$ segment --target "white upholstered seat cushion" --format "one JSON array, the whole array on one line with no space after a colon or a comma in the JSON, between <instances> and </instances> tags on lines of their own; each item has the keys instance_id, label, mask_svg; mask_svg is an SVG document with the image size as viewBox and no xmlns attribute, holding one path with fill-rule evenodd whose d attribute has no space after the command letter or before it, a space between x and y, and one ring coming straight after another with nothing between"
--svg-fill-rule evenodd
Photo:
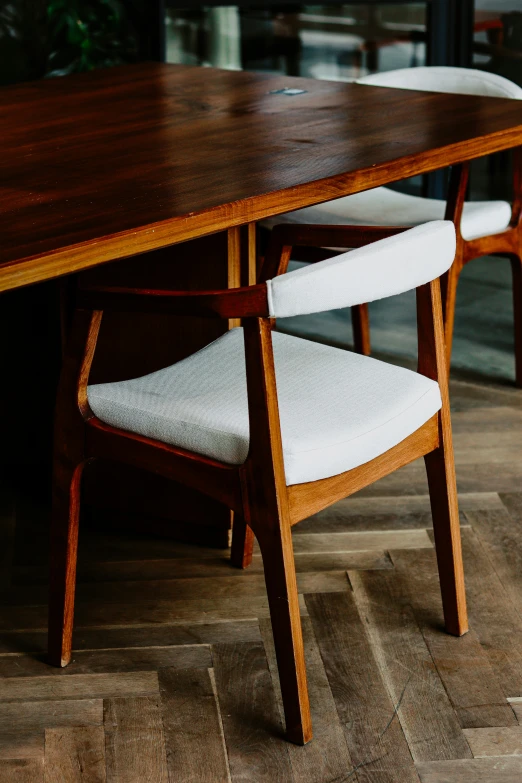
<instances>
[{"instance_id":1,"label":"white upholstered seat cushion","mask_svg":"<svg viewBox=\"0 0 522 783\"><path fill-rule=\"evenodd\" d=\"M385 187L380 187L267 219L261 222L264 227L271 228L279 223L289 223L394 226L412 226L444 218L446 202L438 199L432 199L400 193ZM511 217L511 207L507 201L478 201L465 203L461 223L461 232L464 239L469 240L501 232L508 227Z\"/></svg>"},{"instance_id":2,"label":"white upholstered seat cushion","mask_svg":"<svg viewBox=\"0 0 522 783\"><path fill-rule=\"evenodd\" d=\"M288 485L312 481L335 475L365 463L391 448L416 430L441 408L439 384L414 372L342 350L274 332L273 341L286 479ZM242 328L236 328L195 354L172 366L144 377L122 382L88 386L89 404L97 417L110 425L192 451L231 464L242 464L247 457L249 446L249 428L243 334Z\"/></svg>"}]
</instances>

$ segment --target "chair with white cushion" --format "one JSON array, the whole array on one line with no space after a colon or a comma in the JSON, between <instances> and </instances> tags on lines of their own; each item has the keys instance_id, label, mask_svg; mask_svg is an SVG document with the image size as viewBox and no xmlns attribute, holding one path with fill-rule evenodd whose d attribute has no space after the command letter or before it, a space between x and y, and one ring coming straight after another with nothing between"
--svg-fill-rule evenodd
<instances>
[{"instance_id":1,"label":"chair with white cushion","mask_svg":"<svg viewBox=\"0 0 522 783\"><path fill-rule=\"evenodd\" d=\"M437 221L387 237L383 229L341 229L334 238L359 248L314 265L278 277L274 261L274 278L247 288L206 292L157 291L115 288L81 289L59 388L55 428L55 461L51 555L49 662L65 667L71 656L81 475L85 463L95 458L117 460L167 476L223 502L235 512L233 563L246 566L245 546L253 531L261 548L289 740L303 745L312 737L291 531L292 525L423 455L426 459L446 629L457 636L466 632L467 623L444 348L439 276L447 271L455 255L455 231L451 222ZM177 364L146 376L123 382L87 385L104 310L168 312L178 314L241 319L243 324ZM418 373L346 351L272 331L272 318L344 307L403 292L417 287L419 346Z\"/></svg>"},{"instance_id":2,"label":"chair with white cushion","mask_svg":"<svg viewBox=\"0 0 522 783\"><path fill-rule=\"evenodd\" d=\"M384 226L410 226L445 218L454 222L457 232L457 249L455 263L441 281L448 361L451 355L457 284L462 269L470 260L484 255L497 254L508 255L511 260L513 277L515 320L515 368L517 385L522 387L522 150L516 149L514 155L514 200L512 205L504 201L488 201L466 202L465 197L468 179L468 163L453 167L447 201L403 194L386 187L380 187L281 215L261 223L268 229L281 222L315 224L379 225ZM369 75L358 80L357 84L414 90L478 95L522 100L522 88L501 76L473 69L437 66L426 66L397 70ZM369 354L370 350L368 310L363 306L353 309L352 316L356 348L360 353Z\"/></svg>"}]
</instances>

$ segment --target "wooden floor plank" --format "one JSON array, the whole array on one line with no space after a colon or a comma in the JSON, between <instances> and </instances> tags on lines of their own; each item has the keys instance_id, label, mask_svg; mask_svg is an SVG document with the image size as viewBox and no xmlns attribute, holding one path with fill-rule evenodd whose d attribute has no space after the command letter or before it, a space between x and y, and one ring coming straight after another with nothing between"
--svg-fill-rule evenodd
<instances>
[{"instance_id":1,"label":"wooden floor plank","mask_svg":"<svg viewBox=\"0 0 522 783\"><path fill-rule=\"evenodd\" d=\"M462 464L488 465L516 461L520 454L519 430L517 426L509 426L509 422L506 422L507 426L497 427L494 430L477 426L473 428L459 429L459 415L454 420L455 432L459 433L454 440L454 452L457 468Z\"/></svg>"},{"instance_id":2,"label":"wooden floor plank","mask_svg":"<svg viewBox=\"0 0 522 783\"><path fill-rule=\"evenodd\" d=\"M460 410L454 413L452 419L452 424L454 433L459 439L461 434L479 431L482 433L515 432L518 427L522 426L522 410L505 405L500 405L493 407L474 407L464 410Z\"/></svg>"},{"instance_id":3,"label":"wooden floor plank","mask_svg":"<svg viewBox=\"0 0 522 783\"><path fill-rule=\"evenodd\" d=\"M504 588L510 597L514 605L522 614L522 528L518 525L513 523L513 519L504 505L501 509L469 511L465 514L466 519L478 535L483 546Z\"/></svg>"},{"instance_id":4,"label":"wooden floor plank","mask_svg":"<svg viewBox=\"0 0 522 783\"><path fill-rule=\"evenodd\" d=\"M164 730L169 777L170 781L177 783L227 783L230 779L219 713L209 671L201 669L184 670L162 669L159 676Z\"/></svg>"},{"instance_id":5,"label":"wooden floor plank","mask_svg":"<svg viewBox=\"0 0 522 783\"><path fill-rule=\"evenodd\" d=\"M105 701L104 716L104 724L106 736L106 755L107 783L168 783L168 778L164 736L162 724L160 701L159 697L153 697L110 699Z\"/></svg>"},{"instance_id":6,"label":"wooden floor plank","mask_svg":"<svg viewBox=\"0 0 522 783\"><path fill-rule=\"evenodd\" d=\"M478 408L509 408L520 409L522 405L522 399L518 389L511 385L495 383L488 378L481 379L479 383L456 377L454 371L450 380L450 396L453 413Z\"/></svg>"},{"instance_id":7,"label":"wooden floor plank","mask_svg":"<svg viewBox=\"0 0 522 783\"><path fill-rule=\"evenodd\" d=\"M77 576L78 584L93 582L127 582L157 580L171 580L179 578L212 578L222 576L241 576L241 572L231 566L230 557L222 555L222 550L218 550L214 556L197 557L197 550L195 546L189 555L170 558L142 560L92 562L84 559L79 562ZM48 568L44 566L16 566L13 570L13 583L18 585L45 584L48 580Z\"/></svg>"},{"instance_id":8,"label":"wooden floor plank","mask_svg":"<svg viewBox=\"0 0 522 783\"><path fill-rule=\"evenodd\" d=\"M103 727L82 727L50 729L45 732L45 766L44 783L100 783L106 783L105 746L105 737Z\"/></svg>"},{"instance_id":9,"label":"wooden floor plank","mask_svg":"<svg viewBox=\"0 0 522 783\"><path fill-rule=\"evenodd\" d=\"M214 623L200 623L189 625L171 625L149 626L134 628L110 628L94 629L76 628L73 637L73 651L137 647L160 647L240 641L260 641L258 620L245 619L236 622L226 621ZM25 653L45 653L47 649L47 631L22 631L20 632L0 632L0 654ZM389 567L393 566L388 557Z\"/></svg>"},{"instance_id":10,"label":"wooden floor plank","mask_svg":"<svg viewBox=\"0 0 522 783\"><path fill-rule=\"evenodd\" d=\"M78 574L78 583L121 581L119 582L171 580L178 578L206 579L224 576L241 579L256 574L263 574L262 558L257 554L247 572L231 567L229 558L217 556L213 559L192 557L158 560L91 563L84 563ZM339 553L306 553L296 556L296 569L297 573L329 571L343 571L357 569L390 568L391 564L388 557L384 551L373 550ZM12 582L17 585L47 584L49 575L47 566L13 567ZM322 523L318 528L316 532L326 532ZM299 526L294 532L299 532Z\"/></svg>"},{"instance_id":11,"label":"wooden floor plank","mask_svg":"<svg viewBox=\"0 0 522 783\"><path fill-rule=\"evenodd\" d=\"M421 783L519 783L522 779L522 758L494 758L465 760L430 762L421 763L418 767Z\"/></svg>"},{"instance_id":12,"label":"wooden floor plank","mask_svg":"<svg viewBox=\"0 0 522 783\"><path fill-rule=\"evenodd\" d=\"M412 605L415 616L442 681L463 727L467 728L491 726L515 726L514 714L506 701L506 694L497 677L497 672L487 650L483 648L477 634L478 630L472 619L469 633L459 639L444 632L439 580L435 552L427 550L415 552L405 551L391 552L395 568L395 579L389 581L390 590L394 590L395 601ZM469 598L470 579L473 583L472 576L465 567L465 577ZM494 601L488 604L489 612L494 611ZM484 576L487 584L487 572Z\"/></svg>"},{"instance_id":13,"label":"wooden floor plank","mask_svg":"<svg viewBox=\"0 0 522 783\"><path fill-rule=\"evenodd\" d=\"M8 702L2 703L0 711L0 735L32 733L42 729L81 725L86 726L92 726L101 725L103 721L103 701L98 699L85 699L81 700L53 700L38 702Z\"/></svg>"},{"instance_id":14,"label":"wooden floor plank","mask_svg":"<svg viewBox=\"0 0 522 783\"><path fill-rule=\"evenodd\" d=\"M62 676L18 677L0 679L0 701L25 701L75 699L100 699L130 695L152 695L159 692L157 671L132 671L128 672Z\"/></svg>"},{"instance_id":15,"label":"wooden floor plank","mask_svg":"<svg viewBox=\"0 0 522 783\"><path fill-rule=\"evenodd\" d=\"M379 664L394 704L399 705L397 712L412 755L415 762L446 759L469 758L472 754L463 733L457 716L449 699L410 606L401 606L395 601L385 576L379 579L379 574L352 572L350 577L359 611L368 630L374 654Z\"/></svg>"},{"instance_id":16,"label":"wooden floor plank","mask_svg":"<svg viewBox=\"0 0 522 783\"><path fill-rule=\"evenodd\" d=\"M12 733L0 733L0 759L42 758L44 754L44 731L42 730L24 733L20 732Z\"/></svg>"},{"instance_id":17,"label":"wooden floor plank","mask_svg":"<svg viewBox=\"0 0 522 783\"><path fill-rule=\"evenodd\" d=\"M475 758L494 756L517 755L522 756L522 726L507 727L467 729L464 732L473 754Z\"/></svg>"},{"instance_id":18,"label":"wooden floor plank","mask_svg":"<svg viewBox=\"0 0 522 783\"><path fill-rule=\"evenodd\" d=\"M495 551L489 553L492 559L505 587L515 604L519 612L522 613L522 607L520 603L522 592L520 581L520 572L518 568L520 561L520 554L518 550L521 544L520 528L522 524L522 491L512 493L501 493L500 497L504 507L508 513L508 518L502 517L502 530L497 532L506 536L499 542L497 537ZM498 561L501 556L505 559L504 568L498 566ZM489 543L489 539L485 536L485 531L481 530L481 538ZM497 551L500 547L501 552Z\"/></svg>"},{"instance_id":19,"label":"wooden floor plank","mask_svg":"<svg viewBox=\"0 0 522 783\"><path fill-rule=\"evenodd\" d=\"M383 550L395 548L429 548L433 546L424 529L420 530L412 530L351 532L347 533L304 533L294 536L294 549L297 555L309 552L333 552ZM319 592L308 590L304 585L301 592Z\"/></svg>"},{"instance_id":20,"label":"wooden floor plank","mask_svg":"<svg viewBox=\"0 0 522 783\"><path fill-rule=\"evenodd\" d=\"M210 547L201 547L184 543L171 539L135 534L130 531L115 533L108 533L89 528L87 535L83 536L78 555L80 568L83 563L114 562L137 560L162 560L168 558L196 557L200 560L206 558L215 559L218 555L225 559L229 557L229 550ZM17 520L17 527L20 526L20 532L24 539L25 546L16 548L15 566L33 566L46 564L48 556L48 546L41 546L49 541L45 537L46 519L36 519L32 523L23 525Z\"/></svg>"},{"instance_id":21,"label":"wooden floor plank","mask_svg":"<svg viewBox=\"0 0 522 783\"><path fill-rule=\"evenodd\" d=\"M433 628L425 627L424 636L441 678L449 694L463 728L504 726L509 727L515 724L514 713L506 702L505 695L498 679L496 670L489 659L474 630L469 631L462 639L447 635L442 627Z\"/></svg>"},{"instance_id":22,"label":"wooden floor plank","mask_svg":"<svg viewBox=\"0 0 522 783\"><path fill-rule=\"evenodd\" d=\"M512 519L517 523L522 522L522 490L510 493L500 493L500 498L503 505L508 511Z\"/></svg>"},{"instance_id":23,"label":"wooden floor plank","mask_svg":"<svg viewBox=\"0 0 522 783\"><path fill-rule=\"evenodd\" d=\"M431 508L429 494L422 495L381 497L366 498L356 494L339 501L323 511L311 516L308 520L324 518L329 513L336 512L347 518L357 519L364 516L373 519L380 516L395 516L401 520L409 515L422 514L431 514ZM464 493L459 496L459 506L461 510L493 509L502 507L502 502L496 492L476 492L474 493ZM309 521L304 519L294 530L295 534L301 530L304 523ZM367 531L369 527L364 527L362 531ZM392 526L383 529L394 529Z\"/></svg>"},{"instance_id":24,"label":"wooden floor plank","mask_svg":"<svg viewBox=\"0 0 522 783\"><path fill-rule=\"evenodd\" d=\"M241 577L229 575L211 578L192 578L127 582L102 582L79 584L77 590L77 604L79 612L82 604L87 602L99 605L106 603L134 601L138 604L154 599L160 601L206 600L239 599L264 597L266 593L264 575L251 573L247 570L243 571L237 570ZM339 591L346 587L345 570L315 573L311 572L298 574L298 587L301 592L320 592ZM35 585L25 587L19 586L14 587L5 602L14 605L30 605L34 606L47 601L45 588ZM335 550L336 542L328 543L319 536L314 536L315 541L308 541L303 542L311 552L320 552L322 546L331 551L343 551L343 543ZM413 534L420 539L419 533L423 533L422 542L418 540L418 545L432 546L424 530L408 532L408 536ZM362 549L372 549L371 545L365 548L363 539ZM401 546L410 546L406 540ZM364 536L364 534L354 534L354 536ZM389 537L393 543L395 537ZM386 541L386 534L381 534ZM382 545L376 549L382 550Z\"/></svg>"},{"instance_id":25,"label":"wooden floor plank","mask_svg":"<svg viewBox=\"0 0 522 783\"><path fill-rule=\"evenodd\" d=\"M463 545L465 560L465 574L470 614L470 622L489 658L497 678L506 696L522 696L522 621L492 565L478 537L473 531L468 529L463 531Z\"/></svg>"},{"instance_id":26,"label":"wooden floor plank","mask_svg":"<svg viewBox=\"0 0 522 783\"><path fill-rule=\"evenodd\" d=\"M232 782L247 781L251 783L278 781L292 783L294 779L289 757L288 744L283 737L282 728L263 645L252 643L216 644L213 649L215 681L223 724Z\"/></svg>"},{"instance_id":27,"label":"wooden floor plank","mask_svg":"<svg viewBox=\"0 0 522 783\"><path fill-rule=\"evenodd\" d=\"M36 677L67 678L74 675L87 674L150 671L164 667L187 668L207 668L212 664L209 645L183 645L178 647L126 648L109 650L79 651L75 653L71 662L66 668L62 669L49 666L45 657L38 658L30 655L8 656L0 656L0 678Z\"/></svg>"},{"instance_id":28,"label":"wooden floor plank","mask_svg":"<svg viewBox=\"0 0 522 783\"><path fill-rule=\"evenodd\" d=\"M428 495L379 497L359 497L358 494L342 500L301 522L292 530L296 536L306 533L360 532L417 529L423 529L432 526L431 506ZM503 507L498 494L494 492L478 492L474 493L464 493L459 496L459 506L462 512L466 511L498 509ZM346 570L353 570L349 566Z\"/></svg>"},{"instance_id":29,"label":"wooden floor plank","mask_svg":"<svg viewBox=\"0 0 522 783\"><path fill-rule=\"evenodd\" d=\"M515 697L509 698L508 696L508 702L513 710L519 724L522 724L522 697Z\"/></svg>"},{"instance_id":30,"label":"wooden floor plank","mask_svg":"<svg viewBox=\"0 0 522 783\"><path fill-rule=\"evenodd\" d=\"M289 745L288 750L295 780L301 783L321 783L346 779L346 775L353 767L343 730L309 617L303 619L302 623L313 730L313 741L303 748ZM281 692L279 682L274 644L270 620L266 619L260 622L264 645L270 670L280 717L283 724L284 718Z\"/></svg>"},{"instance_id":31,"label":"wooden floor plank","mask_svg":"<svg viewBox=\"0 0 522 783\"><path fill-rule=\"evenodd\" d=\"M43 783L44 778L43 757L40 759L35 758L23 759L14 759L0 760L0 783Z\"/></svg>"},{"instance_id":32,"label":"wooden floor plank","mask_svg":"<svg viewBox=\"0 0 522 783\"><path fill-rule=\"evenodd\" d=\"M298 585L300 590L307 592L312 585L306 583L303 579L304 573L320 573L324 571L337 572L345 572L349 570L380 570L392 568L393 566L387 552L378 550L335 552L294 552L296 571L298 575ZM256 545L253 556L252 563L249 569L254 573L264 573L261 556ZM342 580L337 577L340 585ZM322 592L327 592L323 588Z\"/></svg>"},{"instance_id":33,"label":"wooden floor plank","mask_svg":"<svg viewBox=\"0 0 522 783\"><path fill-rule=\"evenodd\" d=\"M472 460L468 462L457 462L457 485L459 493L486 492L508 493L518 491L520 487L520 470L516 461L477 463ZM428 490L425 468L421 461L417 461L382 479L358 493L358 497L386 497L396 495L426 495Z\"/></svg>"},{"instance_id":34,"label":"wooden floor plank","mask_svg":"<svg viewBox=\"0 0 522 783\"><path fill-rule=\"evenodd\" d=\"M306 602L340 719L345 728L345 735L358 780L362 783L396 783L398 779L406 783L419 780L396 711L399 705L393 703L384 684L367 636L352 595L347 592L335 594L307 595Z\"/></svg>"},{"instance_id":35,"label":"wooden floor plank","mask_svg":"<svg viewBox=\"0 0 522 783\"><path fill-rule=\"evenodd\" d=\"M163 601L155 600L141 603L79 604L75 612L75 624L77 629L97 627L142 627L146 625L177 624L183 625L201 623L209 623L232 620L255 619L268 616L268 602L266 596L246 597L239 595L233 598L217 598ZM34 607L0 607L0 631L43 630L47 628L47 607L42 605Z\"/></svg>"}]
</instances>

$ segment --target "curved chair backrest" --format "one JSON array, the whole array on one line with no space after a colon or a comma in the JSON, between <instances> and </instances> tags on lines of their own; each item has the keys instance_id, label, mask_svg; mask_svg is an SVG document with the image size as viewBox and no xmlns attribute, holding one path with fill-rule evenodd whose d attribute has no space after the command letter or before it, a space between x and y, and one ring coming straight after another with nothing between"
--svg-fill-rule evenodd
<instances>
[{"instance_id":1,"label":"curved chair backrest","mask_svg":"<svg viewBox=\"0 0 522 783\"><path fill-rule=\"evenodd\" d=\"M454 225L449 221L432 221L396 235L334 257L279 276L267 282L270 317L284 317L343 308L384 298L416 288L439 277L449 269L455 257L456 237Z\"/></svg>"},{"instance_id":2,"label":"curved chair backrest","mask_svg":"<svg viewBox=\"0 0 522 783\"><path fill-rule=\"evenodd\" d=\"M368 75L357 80L357 83L375 86L391 87L432 92L467 94L479 95L493 97L501 97L522 100L522 88L513 82L501 76L480 70L454 67L438 66L419 66Z\"/></svg>"}]
</instances>

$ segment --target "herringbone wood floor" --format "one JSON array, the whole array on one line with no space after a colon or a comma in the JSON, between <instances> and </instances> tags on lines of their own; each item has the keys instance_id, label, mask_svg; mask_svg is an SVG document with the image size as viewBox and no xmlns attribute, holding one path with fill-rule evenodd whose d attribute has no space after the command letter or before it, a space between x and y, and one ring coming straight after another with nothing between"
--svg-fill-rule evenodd
<instances>
[{"instance_id":1,"label":"herringbone wood floor","mask_svg":"<svg viewBox=\"0 0 522 783\"><path fill-rule=\"evenodd\" d=\"M230 570L225 551L204 550L170 541L84 530L81 537L75 651L72 664L62 672L45 664L47 528L45 507L31 500L25 486L14 496L3 488L0 535L0 783L206 783L212 781L288 783L412 783L513 783L522 781L522 559L522 393L513 390L455 382L451 391L471 630L462 640L449 637L441 630L441 612L424 467L420 461L297 527L294 535L315 737L306 748L293 747L281 739L281 707L260 557L246 573Z\"/></svg>"}]
</instances>

